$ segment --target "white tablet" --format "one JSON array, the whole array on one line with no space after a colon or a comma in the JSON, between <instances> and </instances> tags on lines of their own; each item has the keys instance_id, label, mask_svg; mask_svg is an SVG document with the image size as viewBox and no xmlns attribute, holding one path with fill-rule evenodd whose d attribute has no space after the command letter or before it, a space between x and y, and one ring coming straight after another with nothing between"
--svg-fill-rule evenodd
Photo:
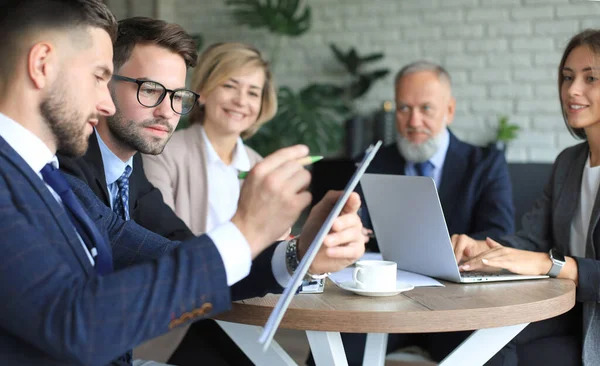
<instances>
[{"instance_id":1,"label":"white tablet","mask_svg":"<svg viewBox=\"0 0 600 366\"><path fill-rule=\"evenodd\" d=\"M308 270L319 250L325 237L330 231L334 221L339 215L350 195L354 190L356 186L383 142L379 141L375 145L371 145L367 150L363 159L358 166L354 174L346 186L343 193L334 206L306 252L294 274L288 286L280 297L269 318L258 341L263 344L263 350L267 350L282 319L296 291L301 284Z\"/></svg>"}]
</instances>

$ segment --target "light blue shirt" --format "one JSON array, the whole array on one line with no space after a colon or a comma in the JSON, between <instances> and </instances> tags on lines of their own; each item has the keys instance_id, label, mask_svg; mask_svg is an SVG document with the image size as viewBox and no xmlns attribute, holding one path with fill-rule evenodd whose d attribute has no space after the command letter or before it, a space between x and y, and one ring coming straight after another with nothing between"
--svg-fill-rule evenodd
<instances>
[{"instance_id":1,"label":"light blue shirt","mask_svg":"<svg viewBox=\"0 0 600 366\"><path fill-rule=\"evenodd\" d=\"M442 177L442 173L446 155L449 145L450 140L450 136L446 127L444 130L440 132L442 134L440 140L440 145L437 151L429 160L433 165L433 178L436 184L436 187L440 187ZM418 174L415 167L415 163L407 161L405 167L405 175L410 176L417 176Z\"/></svg>"},{"instance_id":2,"label":"light blue shirt","mask_svg":"<svg viewBox=\"0 0 600 366\"><path fill-rule=\"evenodd\" d=\"M97 138L102 158L106 182L109 195L110 207L113 209L119 189L116 182L124 172L126 167L129 166L133 171L133 157L124 162L112 152L104 142L97 131L95 134Z\"/></svg>"}]
</instances>

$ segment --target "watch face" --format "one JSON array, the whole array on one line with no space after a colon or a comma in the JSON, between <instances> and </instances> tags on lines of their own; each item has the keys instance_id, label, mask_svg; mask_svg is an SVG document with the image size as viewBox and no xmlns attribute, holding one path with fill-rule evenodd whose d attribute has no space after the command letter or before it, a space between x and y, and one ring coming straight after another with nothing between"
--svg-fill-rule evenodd
<instances>
[{"instance_id":1,"label":"watch face","mask_svg":"<svg viewBox=\"0 0 600 366\"><path fill-rule=\"evenodd\" d=\"M565 258L563 254L559 251L556 249L552 249L551 253L552 259L562 262L565 262Z\"/></svg>"}]
</instances>

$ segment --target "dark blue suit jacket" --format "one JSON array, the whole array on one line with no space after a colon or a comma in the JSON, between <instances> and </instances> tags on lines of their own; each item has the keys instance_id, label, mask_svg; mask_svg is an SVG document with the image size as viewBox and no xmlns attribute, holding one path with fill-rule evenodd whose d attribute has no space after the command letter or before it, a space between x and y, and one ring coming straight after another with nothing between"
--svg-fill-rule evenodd
<instances>
[{"instance_id":1,"label":"dark blue suit jacket","mask_svg":"<svg viewBox=\"0 0 600 366\"><path fill-rule=\"evenodd\" d=\"M181 241L193 238L193 234L185 224L163 200L162 195L146 178L143 167L143 160L138 152L133 156L133 169L129 181L129 198L131 219L143 227L168 239ZM90 187L92 191L105 205L110 207L109 197L101 152L95 132L90 136L88 149L83 157L74 159L58 155L61 170L83 181ZM233 301L266 295L268 293L281 293L283 289L273 275L271 261L277 244L276 242L254 259L251 271L247 277L231 286L231 296Z\"/></svg>"},{"instance_id":2,"label":"dark blue suit jacket","mask_svg":"<svg viewBox=\"0 0 600 366\"><path fill-rule=\"evenodd\" d=\"M203 236L182 243L170 241L142 228L132 221L124 222L102 203L84 183L69 176L69 182L112 249L116 271L109 275L99 278L90 263L65 212L42 181L4 139L0 138L0 241L2 250L0 262L0 365L105 365L142 342L167 332L171 328L230 309L230 293L220 255L209 237Z\"/></svg>"},{"instance_id":3,"label":"dark blue suit jacket","mask_svg":"<svg viewBox=\"0 0 600 366\"><path fill-rule=\"evenodd\" d=\"M450 133L450 141L442 172L441 183L438 188L438 192L450 235L457 234L467 234L476 239L483 239L487 237L498 238L514 231L514 208L512 198L512 190L508 167L502 152L494 149L477 147L463 142ZM377 154L367 170L368 173L404 175L406 161L399 153L397 148L395 144L382 148Z\"/></svg>"}]
</instances>

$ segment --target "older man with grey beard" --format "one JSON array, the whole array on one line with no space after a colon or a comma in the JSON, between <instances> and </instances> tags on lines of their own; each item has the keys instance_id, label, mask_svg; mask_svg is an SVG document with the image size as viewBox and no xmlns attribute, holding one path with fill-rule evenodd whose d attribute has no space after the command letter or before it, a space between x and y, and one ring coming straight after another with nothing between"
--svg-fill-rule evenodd
<instances>
[{"instance_id":1,"label":"older man with grey beard","mask_svg":"<svg viewBox=\"0 0 600 366\"><path fill-rule=\"evenodd\" d=\"M369 173L419 176L428 176L435 180L450 235L465 233L480 240L487 237L498 238L514 231L514 211L509 173L503 153L494 149L478 147L459 140L448 128L454 119L456 102L452 94L451 79L447 71L439 65L425 61L417 61L406 66L399 71L395 79L395 91L397 142L380 150L368 169ZM434 360L439 362L465 338L468 332L459 333L408 335L390 334L388 342L388 352L410 345L418 345L429 353ZM344 348L347 354L349 365L361 365L364 353L366 334L343 334ZM369 243L369 249L378 250L376 240ZM363 220L368 222L368 215L366 211ZM422 227L428 227L425 221Z\"/></svg>"}]
</instances>

